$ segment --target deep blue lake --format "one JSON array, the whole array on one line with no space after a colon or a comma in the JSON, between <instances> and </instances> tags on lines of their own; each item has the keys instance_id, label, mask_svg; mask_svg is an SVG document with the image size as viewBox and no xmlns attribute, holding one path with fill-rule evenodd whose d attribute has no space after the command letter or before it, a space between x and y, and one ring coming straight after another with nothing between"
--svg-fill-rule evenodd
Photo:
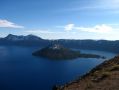
<instances>
[{"instance_id":1,"label":"deep blue lake","mask_svg":"<svg viewBox=\"0 0 119 90\"><path fill-rule=\"evenodd\" d=\"M68 82L75 79L89 71L96 66L106 60L104 59L96 59L92 58L86 59L88 58L80 58L72 60L64 60L58 61L46 59L38 57L32 56L32 52L36 51L39 48L37 47L26 47L8 46L0 46L0 90L52 90L52 86L56 84L60 85ZM114 53L101 51L87 50L81 50L81 52L89 53L93 54L102 55L108 57L105 59L109 59L115 56L116 54Z\"/></svg>"}]
</instances>

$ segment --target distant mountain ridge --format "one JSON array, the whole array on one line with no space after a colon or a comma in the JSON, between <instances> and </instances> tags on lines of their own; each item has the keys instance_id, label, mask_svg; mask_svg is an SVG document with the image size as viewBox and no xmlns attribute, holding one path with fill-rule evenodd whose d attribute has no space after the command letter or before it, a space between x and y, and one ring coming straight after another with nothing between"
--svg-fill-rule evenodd
<instances>
[{"instance_id":1,"label":"distant mountain ridge","mask_svg":"<svg viewBox=\"0 0 119 90\"><path fill-rule=\"evenodd\" d=\"M15 41L28 40L43 40L41 38L31 34L26 36L21 35L19 36L10 34L4 38L7 40Z\"/></svg>"},{"instance_id":2,"label":"distant mountain ridge","mask_svg":"<svg viewBox=\"0 0 119 90\"><path fill-rule=\"evenodd\" d=\"M119 40L114 41L104 40L75 40L65 39L53 40L49 40L43 39L34 35L20 36L10 34L4 38L0 38L0 45L10 45L25 46L38 46L43 47L47 46L52 43L56 43L60 44L69 48L84 49L99 50L108 51L112 52L119 53Z\"/></svg>"},{"instance_id":3,"label":"distant mountain ridge","mask_svg":"<svg viewBox=\"0 0 119 90\"><path fill-rule=\"evenodd\" d=\"M24 36L22 35L16 35L10 34L5 37L3 38L0 38L0 45L10 45L8 46L12 45L23 46L43 46L48 45L49 41L47 40L45 40L37 36L31 34L29 35Z\"/></svg>"}]
</instances>

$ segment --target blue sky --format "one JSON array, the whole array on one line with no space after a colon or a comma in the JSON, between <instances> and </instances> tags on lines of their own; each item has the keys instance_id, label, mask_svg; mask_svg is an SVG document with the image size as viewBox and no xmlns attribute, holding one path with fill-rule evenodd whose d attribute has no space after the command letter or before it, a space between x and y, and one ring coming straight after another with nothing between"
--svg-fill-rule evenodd
<instances>
[{"instance_id":1,"label":"blue sky","mask_svg":"<svg viewBox=\"0 0 119 90\"><path fill-rule=\"evenodd\" d=\"M20 35L24 35L33 34L41 37L45 39L100 39L115 40L119 40L119 0L0 0L0 37L3 37L10 33L13 34Z\"/></svg>"}]
</instances>

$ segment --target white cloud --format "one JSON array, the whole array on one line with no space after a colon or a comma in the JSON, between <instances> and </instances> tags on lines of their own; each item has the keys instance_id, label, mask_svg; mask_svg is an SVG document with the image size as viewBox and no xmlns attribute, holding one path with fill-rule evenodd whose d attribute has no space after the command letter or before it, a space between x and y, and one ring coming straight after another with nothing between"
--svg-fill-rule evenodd
<instances>
[{"instance_id":1,"label":"white cloud","mask_svg":"<svg viewBox=\"0 0 119 90\"><path fill-rule=\"evenodd\" d=\"M73 28L75 29L87 32L100 33L109 33L113 31L113 28L110 26L103 24L101 25L97 25L93 27L77 27Z\"/></svg>"},{"instance_id":2,"label":"white cloud","mask_svg":"<svg viewBox=\"0 0 119 90\"><path fill-rule=\"evenodd\" d=\"M16 24L7 20L1 20L0 18L0 27L11 28L24 28L24 27Z\"/></svg>"},{"instance_id":3,"label":"white cloud","mask_svg":"<svg viewBox=\"0 0 119 90\"><path fill-rule=\"evenodd\" d=\"M74 28L74 24L69 24L65 26L64 29L68 31L72 30Z\"/></svg>"},{"instance_id":4,"label":"white cloud","mask_svg":"<svg viewBox=\"0 0 119 90\"><path fill-rule=\"evenodd\" d=\"M92 27L87 27L79 26L75 26L75 24L67 24L69 25L61 26L60 27L58 26L57 28L64 28L62 29L67 30L73 32L71 31L75 32L80 31L86 32L99 33L110 33L114 31L112 30L116 30L118 29L114 28L110 25L103 24L99 25L96 25Z\"/></svg>"},{"instance_id":5,"label":"white cloud","mask_svg":"<svg viewBox=\"0 0 119 90\"><path fill-rule=\"evenodd\" d=\"M39 29L35 30L36 29L32 30L27 30L23 32L27 35L29 34L33 34L41 37L45 39L69 39L74 38L71 36L77 34L74 32L68 32L68 33L64 31L58 31L44 30Z\"/></svg>"},{"instance_id":6,"label":"white cloud","mask_svg":"<svg viewBox=\"0 0 119 90\"><path fill-rule=\"evenodd\" d=\"M100 2L103 7L105 7L103 6L107 7L107 9L119 9L119 0L101 0Z\"/></svg>"},{"instance_id":7,"label":"white cloud","mask_svg":"<svg viewBox=\"0 0 119 90\"><path fill-rule=\"evenodd\" d=\"M110 13L119 13L119 0L97 0L93 1L94 2L87 4L86 2L86 4L82 6L78 5L77 7L77 4L72 7L65 9L63 10L66 11L74 11L87 10L107 10L108 12L108 10L113 12ZM82 1L77 2L80 3L82 3Z\"/></svg>"},{"instance_id":8,"label":"white cloud","mask_svg":"<svg viewBox=\"0 0 119 90\"><path fill-rule=\"evenodd\" d=\"M119 23L112 23L114 24L110 23L112 24L108 24L106 25L115 26L119 26Z\"/></svg>"},{"instance_id":9,"label":"white cloud","mask_svg":"<svg viewBox=\"0 0 119 90\"><path fill-rule=\"evenodd\" d=\"M38 29L40 30L29 30L25 31L26 33L31 34L52 34L59 33L63 33L65 32L53 31L48 30L44 30Z\"/></svg>"},{"instance_id":10,"label":"white cloud","mask_svg":"<svg viewBox=\"0 0 119 90\"><path fill-rule=\"evenodd\" d=\"M91 27L77 26L74 24L73 25L72 29L71 29L67 32L65 29L65 27L69 25L70 24L68 24L64 26L59 26L55 28L57 29L53 30L45 29L47 30L38 29L30 30L26 30L22 33L28 34L32 34L37 35L45 39L104 39L111 40L115 40L119 39L119 35L118 37L119 31L119 27L113 27L112 25L116 25L118 24L114 24L108 25L110 24L106 24L96 25Z\"/></svg>"}]
</instances>

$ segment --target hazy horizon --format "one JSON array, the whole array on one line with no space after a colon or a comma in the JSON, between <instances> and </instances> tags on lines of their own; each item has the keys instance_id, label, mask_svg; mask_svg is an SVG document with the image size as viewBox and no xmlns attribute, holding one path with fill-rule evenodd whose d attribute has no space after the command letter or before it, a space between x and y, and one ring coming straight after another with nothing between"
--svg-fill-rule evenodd
<instances>
[{"instance_id":1,"label":"hazy horizon","mask_svg":"<svg viewBox=\"0 0 119 90\"><path fill-rule=\"evenodd\" d=\"M44 39L81 39L106 40L119 40L119 20L118 22L119 14L119 0L82 0L54 0L22 0L18 1L14 0L1 0L0 3L0 37L4 37L8 35L8 34L21 35L25 35L32 34L40 37Z\"/></svg>"},{"instance_id":2,"label":"hazy horizon","mask_svg":"<svg viewBox=\"0 0 119 90\"><path fill-rule=\"evenodd\" d=\"M23 34L19 35L13 34L9 33L11 34L7 34L6 36L0 37L0 38L4 38L8 36L8 35L12 34L10 35L20 36L24 36L33 35L45 40L96 40L94 41L102 40L113 41L117 41L119 40L114 40L102 39L87 39L89 38L85 39L81 39L69 38L70 39L64 38L57 38L51 39L47 38L49 39L45 38L44 38L40 36L32 34L22 35Z\"/></svg>"}]
</instances>

